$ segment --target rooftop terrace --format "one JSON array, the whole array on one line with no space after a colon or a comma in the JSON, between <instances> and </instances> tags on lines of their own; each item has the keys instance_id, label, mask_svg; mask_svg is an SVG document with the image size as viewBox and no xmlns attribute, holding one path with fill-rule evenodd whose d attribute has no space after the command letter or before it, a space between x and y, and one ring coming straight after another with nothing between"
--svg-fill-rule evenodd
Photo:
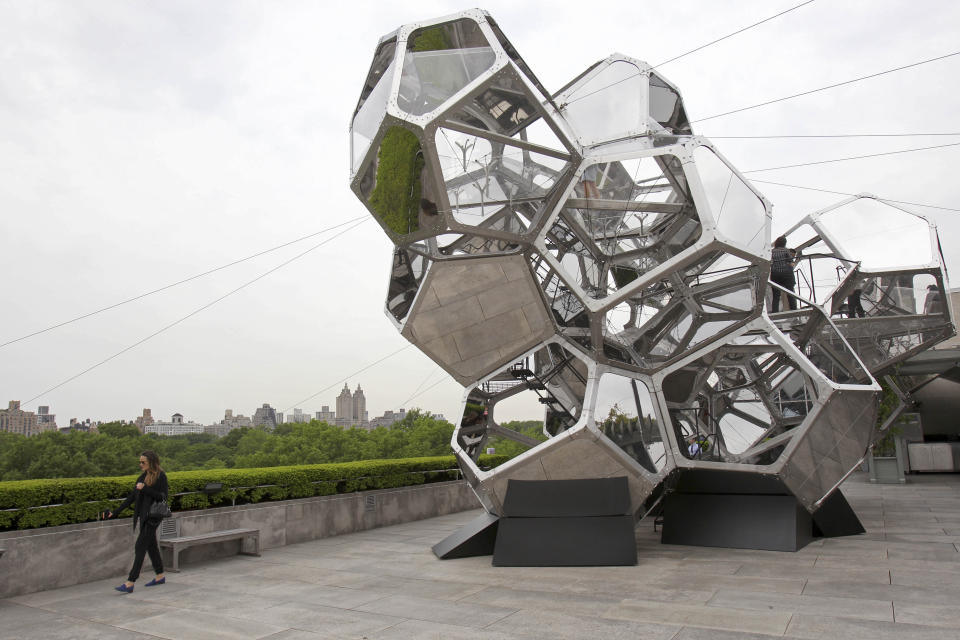
<instances>
[{"instance_id":1,"label":"rooftop terrace","mask_svg":"<svg viewBox=\"0 0 960 640\"><path fill-rule=\"evenodd\" d=\"M649 521L638 528L639 564L633 567L573 568L497 568L486 557L439 561L429 547L478 513L473 511L268 550L259 558L242 556L186 566L181 574L170 574L166 585L147 589L142 586L151 575L147 570L132 595L118 594L112 589L123 577L0 600L0 638L199 638L298 640L329 638L403 639L616 638L672 640L791 638L960 639L960 475L912 476L906 486L872 485L859 473L844 484L843 491L868 530L863 536L816 540L798 553L790 553L661 545Z\"/></svg>"}]
</instances>

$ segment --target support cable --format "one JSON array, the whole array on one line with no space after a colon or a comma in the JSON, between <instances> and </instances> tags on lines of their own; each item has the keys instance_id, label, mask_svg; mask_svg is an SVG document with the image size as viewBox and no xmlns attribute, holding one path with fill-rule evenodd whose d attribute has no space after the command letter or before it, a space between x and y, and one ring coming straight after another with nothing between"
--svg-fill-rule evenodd
<instances>
[{"instance_id":1,"label":"support cable","mask_svg":"<svg viewBox=\"0 0 960 640\"><path fill-rule=\"evenodd\" d=\"M299 406L328 390L333 388L355 376L366 371L405 350L413 346L413 343L409 343L404 346L350 374L331 384L303 399L291 405L282 411L284 413L295 407Z\"/></svg>"},{"instance_id":2,"label":"support cable","mask_svg":"<svg viewBox=\"0 0 960 640\"><path fill-rule=\"evenodd\" d=\"M813 2L815 0L808 0L804 2L758 22L754 23L682 54L653 66L651 69L657 68L696 52L753 28ZM642 74L637 72L590 92L567 101L559 106L560 111L568 105L615 86Z\"/></svg>"},{"instance_id":3,"label":"support cable","mask_svg":"<svg viewBox=\"0 0 960 640\"><path fill-rule=\"evenodd\" d=\"M429 386L418 392L408 398L402 403L402 408L408 405L410 401L416 398L442 383L448 380L448 378L444 377Z\"/></svg>"},{"instance_id":4,"label":"support cable","mask_svg":"<svg viewBox=\"0 0 960 640\"><path fill-rule=\"evenodd\" d=\"M264 255L280 249L360 220L367 216L360 216L351 220L346 221L259 252L175 282L93 311L13 339L0 344L0 349L10 345L44 333L93 316L175 287Z\"/></svg>"},{"instance_id":5,"label":"support cable","mask_svg":"<svg viewBox=\"0 0 960 640\"><path fill-rule=\"evenodd\" d=\"M675 57L654 65L654 68L658 68L715 44L772 20L785 14L800 8L813 2L815 0L808 0L762 20L745 27L700 46Z\"/></svg>"},{"instance_id":6,"label":"support cable","mask_svg":"<svg viewBox=\"0 0 960 640\"><path fill-rule=\"evenodd\" d=\"M811 187L757 179L751 179L752 182L812 191L847 196L855 196L859 194ZM956 212L960 212L960 208L954 208L935 205L925 204L908 201L897 200L880 196L875 196L879 199L887 202L935 209Z\"/></svg>"},{"instance_id":7,"label":"support cable","mask_svg":"<svg viewBox=\"0 0 960 640\"><path fill-rule=\"evenodd\" d=\"M912 152L951 147L960 146L960 142L940 145L900 150L832 159L802 163L757 169L742 171L745 174L791 168L795 168L862 159L886 156Z\"/></svg>"},{"instance_id":8,"label":"support cable","mask_svg":"<svg viewBox=\"0 0 960 640\"><path fill-rule=\"evenodd\" d=\"M370 218L363 215L364 219L331 237L326 239L291 258L270 269L227 293L200 307L149 335L128 346L123 349L27 400L22 404L26 405L80 377L157 336L247 287L331 241L363 224Z\"/></svg>"},{"instance_id":9,"label":"support cable","mask_svg":"<svg viewBox=\"0 0 960 640\"><path fill-rule=\"evenodd\" d=\"M709 139L804 139L849 138L890 137L917 137L940 136L960 136L960 132L956 133L888 133L844 134L811 134L789 135L738 135L714 136L699 134Z\"/></svg>"},{"instance_id":10,"label":"support cable","mask_svg":"<svg viewBox=\"0 0 960 640\"><path fill-rule=\"evenodd\" d=\"M886 70L821 87L747 106L702 118L690 120L689 124L701 122L781 102L795 98L851 84L873 78L915 67L959 55L960 51L947 54Z\"/></svg>"}]
</instances>

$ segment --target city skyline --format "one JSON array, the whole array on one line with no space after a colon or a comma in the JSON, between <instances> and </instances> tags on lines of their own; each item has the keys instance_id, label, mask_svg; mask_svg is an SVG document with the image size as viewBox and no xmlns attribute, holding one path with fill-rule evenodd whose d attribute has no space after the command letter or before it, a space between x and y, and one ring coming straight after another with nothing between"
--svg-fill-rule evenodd
<instances>
[{"instance_id":1,"label":"city skyline","mask_svg":"<svg viewBox=\"0 0 960 640\"><path fill-rule=\"evenodd\" d=\"M321 405L319 410L306 410L302 407L292 407L290 413L281 412L270 403L263 403L247 415L233 407L224 409L222 418L211 422L195 422L191 416L178 412L168 413L154 411L152 407L141 408L142 413L131 418L126 416L106 418L101 416L78 418L72 417L69 424L56 424L55 413L50 413L50 406L40 404L36 411L30 411L29 407L22 407L20 401L10 399L7 410L0 409L0 431L12 431L17 432L30 430L31 434L53 429L66 430L75 424L91 423L95 424L119 421L135 424L142 432L166 434L157 425L164 425L168 432L172 432L168 425L182 424L209 427L223 426L233 428L245 426L257 426L257 414L265 409L273 411L274 426L280 424L318 420L344 427L354 427L373 428L377 426L389 426L394 419L400 420L408 413L405 407L386 409L380 414L372 416L366 408L366 396L358 382L356 390L360 392L359 401L356 394L349 391L347 382L334 401L339 403L346 391L351 412L344 418L335 411L330 411L330 405ZM16 422L17 429L9 428L3 417L10 411L19 411L33 416ZM362 420L353 420L357 406L362 408ZM444 414L419 408L440 419L447 419ZM171 416L169 421L162 419L167 415ZM218 435L224 435L228 428ZM50 428L43 428L52 424Z\"/></svg>"},{"instance_id":2,"label":"city skyline","mask_svg":"<svg viewBox=\"0 0 960 640\"><path fill-rule=\"evenodd\" d=\"M0 398L21 400L29 410L48 405L62 424L72 417L135 418L146 405L165 418L177 411L207 425L220 419L224 409L270 404L280 411L329 405L346 379L361 379L374 394L368 413L426 406L457 422L463 389L399 336L383 311L390 261L390 243L348 188L349 125L377 40L400 24L459 11L463 5L439 0L412 8L363 2L331 7L298 1L270 7L239 2L226 11L219 4L176 2L112 5L110 12L80 3L6 3L0 10L0 32L6 51L0 76L0 157L7 177L0 189L0 272L8 274L0 319L0 344L354 219L364 221L355 229L345 226L71 324L0 347ZM960 56L723 117L715 115L954 52L960 28L960 6L940 2L932 12L904 3L813 3L680 59L670 59L793 6L793 1L704 2L687 2L660 13L638 3L616 7L616 19L584 29L582 3L485 3L549 92L556 92L581 71L616 51L657 65L680 88L695 133L707 136L774 203L774 235L806 214L844 198L835 192L869 192L897 200L960 208L960 184L951 179L960 161L958 146L766 172L771 168L953 143L960 94L950 82ZM939 223L947 267L960 273L960 219L956 212L916 207ZM517 403L503 419L540 419L542 406ZM815 136L883 133L872 137L743 139L735 136ZM329 242L241 290L236 289L325 240Z\"/></svg>"}]
</instances>

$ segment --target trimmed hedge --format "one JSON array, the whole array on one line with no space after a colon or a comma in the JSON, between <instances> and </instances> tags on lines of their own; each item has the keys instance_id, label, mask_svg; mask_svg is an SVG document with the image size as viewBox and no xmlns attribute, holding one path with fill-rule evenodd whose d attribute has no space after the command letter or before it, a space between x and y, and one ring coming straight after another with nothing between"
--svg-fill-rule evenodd
<instances>
[{"instance_id":1,"label":"trimmed hedge","mask_svg":"<svg viewBox=\"0 0 960 640\"><path fill-rule=\"evenodd\" d=\"M342 463L245 469L216 469L168 473L171 510L179 511L235 504L256 503L415 485L459 478L459 468L453 455L432 457L389 460L373 460ZM35 528L94 521L100 512L116 508L132 488L137 475L117 477L49 479L0 482L0 531ZM492 468L507 461L508 455L484 455L478 461L483 468ZM210 496L200 492L210 482L223 483L223 491Z\"/></svg>"}]
</instances>

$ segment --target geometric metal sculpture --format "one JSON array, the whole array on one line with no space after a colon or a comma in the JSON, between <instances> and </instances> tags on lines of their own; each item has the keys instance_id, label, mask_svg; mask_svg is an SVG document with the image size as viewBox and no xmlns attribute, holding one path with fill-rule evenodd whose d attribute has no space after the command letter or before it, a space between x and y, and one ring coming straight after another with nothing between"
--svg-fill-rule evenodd
<instances>
[{"instance_id":1,"label":"geometric metal sculpture","mask_svg":"<svg viewBox=\"0 0 960 640\"><path fill-rule=\"evenodd\" d=\"M806 219L788 235L809 259L822 254L845 265L845 277L823 307L808 298L800 310L771 316L765 310L771 251L771 204L705 138L693 135L678 89L646 63L617 54L593 65L554 95L547 92L487 12L474 10L402 27L380 40L351 124L351 188L396 245L385 311L400 331L467 389L452 445L466 477L489 513L501 515L508 481L627 477L633 517L642 517L682 472L700 470L772 477L813 514L862 458L874 432L879 386L871 374L951 333L942 261L937 254L895 271L864 269L833 234L827 209ZM546 442L538 443L497 424L496 405L520 393L536 394L544 405ZM898 323L906 298L892 294L890 283L907 281L934 284L942 302ZM491 471L480 470L475 460L493 434L531 444L531 449ZM857 290L865 317L840 318L839 309ZM871 323L883 324L879 339Z\"/></svg>"}]
</instances>

